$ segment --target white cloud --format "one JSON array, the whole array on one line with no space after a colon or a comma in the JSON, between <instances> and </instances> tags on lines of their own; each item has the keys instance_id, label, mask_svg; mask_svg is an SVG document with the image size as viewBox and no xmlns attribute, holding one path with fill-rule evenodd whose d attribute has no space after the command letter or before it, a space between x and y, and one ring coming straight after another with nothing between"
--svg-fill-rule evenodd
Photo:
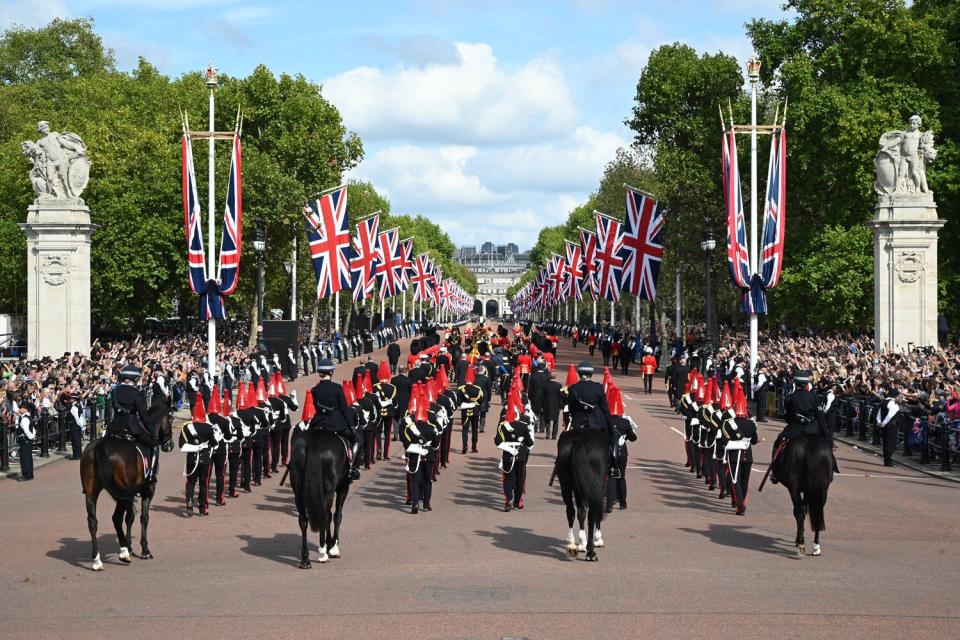
<instances>
[{"instance_id":1,"label":"white cloud","mask_svg":"<svg viewBox=\"0 0 960 640\"><path fill-rule=\"evenodd\" d=\"M60 0L4 0L0 5L0 30L6 30L15 25L33 28L43 26L55 18L69 18L71 14L65 3Z\"/></svg>"},{"instance_id":2,"label":"white cloud","mask_svg":"<svg viewBox=\"0 0 960 640\"><path fill-rule=\"evenodd\" d=\"M358 67L330 78L324 84L324 94L337 105L349 127L358 131L365 140L397 139L456 144L501 143L540 140L560 135L574 127L578 113L563 72L557 64L544 58L535 58L512 72L502 69L490 47L485 44L456 43L458 58L455 62L429 64L418 66L399 65L389 71L371 67Z\"/></svg>"}]
</instances>

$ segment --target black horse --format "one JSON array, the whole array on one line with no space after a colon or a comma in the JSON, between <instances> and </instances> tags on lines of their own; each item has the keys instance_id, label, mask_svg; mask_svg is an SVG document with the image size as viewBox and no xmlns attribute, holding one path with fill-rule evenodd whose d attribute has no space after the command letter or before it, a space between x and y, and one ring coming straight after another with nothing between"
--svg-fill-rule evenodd
<instances>
[{"instance_id":1,"label":"black horse","mask_svg":"<svg viewBox=\"0 0 960 640\"><path fill-rule=\"evenodd\" d=\"M609 473L609 438L604 431L590 429L580 429L563 432L558 440L558 452L556 462L556 469L566 510L567 520L569 529L566 550L574 559L580 551L586 551L586 560L598 561L595 549L604 545L600 528L603 515L603 498L605 491L605 480ZM579 545L574 534L573 524L575 514L579 524Z\"/></svg>"},{"instance_id":2,"label":"black horse","mask_svg":"<svg viewBox=\"0 0 960 640\"><path fill-rule=\"evenodd\" d=\"M804 527L805 516L809 515L810 523L815 535L812 555L817 556L821 554L820 539L820 532L825 529L824 512L829 486L832 481L834 461L832 447L828 438L817 435L801 435L790 439L774 462L773 472L778 482L788 489L793 503L793 510L797 525L796 545L797 555L802 558L805 554Z\"/></svg>"},{"instance_id":3,"label":"black horse","mask_svg":"<svg viewBox=\"0 0 960 640\"><path fill-rule=\"evenodd\" d=\"M303 430L298 427L292 439L289 466L291 485L294 491L300 529L302 536L300 569L311 568L307 544L307 524L313 532L319 532L319 551L318 562L325 563L331 558L340 558L339 533L342 517L342 510L350 488L347 445L341 437L320 427ZM335 511L333 507L334 496L336 500Z\"/></svg>"},{"instance_id":4,"label":"black horse","mask_svg":"<svg viewBox=\"0 0 960 640\"><path fill-rule=\"evenodd\" d=\"M107 435L88 444L81 457L80 470L82 489L85 496L88 526L92 539L92 569L97 572L103 569L98 547L97 534L98 522L96 514L97 501L101 491L106 490L116 502L113 520L119 540L120 550L119 559L125 563L131 562L131 529L135 515L133 502L136 496L141 496L141 559L153 559L148 544L149 508L157 483L144 481L144 463L134 441L120 437ZM149 408L147 415L150 423L156 425L159 440L163 451L168 452L173 449L172 436L172 417L166 404L156 403Z\"/></svg>"}]
</instances>

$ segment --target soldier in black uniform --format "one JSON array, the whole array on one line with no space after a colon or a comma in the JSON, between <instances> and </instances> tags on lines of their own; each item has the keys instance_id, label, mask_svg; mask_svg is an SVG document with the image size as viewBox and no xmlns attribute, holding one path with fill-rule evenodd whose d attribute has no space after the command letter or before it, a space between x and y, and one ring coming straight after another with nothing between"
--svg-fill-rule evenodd
<instances>
[{"instance_id":1,"label":"soldier in black uniform","mask_svg":"<svg viewBox=\"0 0 960 640\"><path fill-rule=\"evenodd\" d=\"M391 372L386 361L382 361L378 375L378 381L374 386L374 391L377 397L377 402L380 415L380 426L382 433L382 458L390 461L390 444L394 421L398 411L398 392L396 387L391 381Z\"/></svg>"},{"instance_id":2,"label":"soldier in black uniform","mask_svg":"<svg viewBox=\"0 0 960 640\"><path fill-rule=\"evenodd\" d=\"M541 429L545 427L545 423L542 418L543 410L543 396L545 384L549 379L544 362L541 361L535 364L534 371L529 375L527 391L533 413L540 421L540 425Z\"/></svg>"},{"instance_id":3,"label":"soldier in black uniform","mask_svg":"<svg viewBox=\"0 0 960 640\"><path fill-rule=\"evenodd\" d=\"M228 448L227 435L232 430L229 418L221 414L222 408L219 389L215 384L212 388L210 402L207 408L208 420L213 428L213 438L210 444L210 454L213 474L215 478L215 504L224 506L225 476Z\"/></svg>"},{"instance_id":4,"label":"soldier in black uniform","mask_svg":"<svg viewBox=\"0 0 960 640\"><path fill-rule=\"evenodd\" d=\"M474 384L481 388L482 398L479 422L479 432L483 433L485 429L485 423L489 408L492 392L492 381L487 374L487 370L483 365L475 365L476 371L474 380Z\"/></svg>"},{"instance_id":5,"label":"soldier in black uniform","mask_svg":"<svg viewBox=\"0 0 960 640\"><path fill-rule=\"evenodd\" d=\"M568 389L571 418L571 425L572 429L585 428L607 431L609 437L611 462L610 467L610 478L619 478L619 468L614 464L613 451L618 439L616 430L612 427L609 410L602 385L592 381L593 367L589 362L582 362L577 368L577 372L580 377L579 381Z\"/></svg>"},{"instance_id":6,"label":"soldier in black uniform","mask_svg":"<svg viewBox=\"0 0 960 640\"><path fill-rule=\"evenodd\" d=\"M181 431L179 439L180 451L186 454L184 475L186 476L186 501L187 510L192 512L195 505L194 498L197 486L199 482L199 497L196 503L200 516L207 516L209 504L208 496L211 461L211 452L210 448L213 443L213 425L207 422L206 413L199 397L192 416L192 421L185 424Z\"/></svg>"},{"instance_id":7,"label":"soldier in black uniform","mask_svg":"<svg viewBox=\"0 0 960 640\"><path fill-rule=\"evenodd\" d=\"M810 383L811 373L806 370L799 370L794 375L795 391L785 399L786 419L786 426L775 440L773 450L774 454L771 463L777 458L783 441L804 434L826 436L825 423L818 398L810 389ZM771 476L771 481L775 484L779 481L774 472Z\"/></svg>"},{"instance_id":8,"label":"soldier in black uniform","mask_svg":"<svg viewBox=\"0 0 960 640\"><path fill-rule=\"evenodd\" d=\"M395 341L391 341L387 348L387 357L389 364L391 374L396 374L399 360L401 353L399 345Z\"/></svg>"},{"instance_id":9,"label":"soldier in black uniform","mask_svg":"<svg viewBox=\"0 0 960 640\"><path fill-rule=\"evenodd\" d=\"M512 508L523 509L522 497L525 490L526 465L529 458L530 449L534 446L534 435L528 419L515 404L504 410L493 443L502 450L499 466L502 473L502 481L504 496L504 511L509 512Z\"/></svg>"},{"instance_id":10,"label":"soldier in black uniform","mask_svg":"<svg viewBox=\"0 0 960 640\"><path fill-rule=\"evenodd\" d=\"M227 496L233 498L238 497L237 486L241 457L242 422L236 413L231 411L230 393L224 388L222 406L223 417L227 418L227 424L223 433L227 451Z\"/></svg>"},{"instance_id":11,"label":"soldier in black uniform","mask_svg":"<svg viewBox=\"0 0 960 640\"><path fill-rule=\"evenodd\" d=\"M549 372L548 378L543 387L542 412L540 418L543 424L544 438L556 439L558 433L561 407L563 403L562 392L563 387L555 378L555 373Z\"/></svg>"},{"instance_id":12,"label":"soldier in black uniform","mask_svg":"<svg viewBox=\"0 0 960 640\"><path fill-rule=\"evenodd\" d=\"M614 462L619 472L619 477L609 477L607 485L607 497L606 512L611 512L615 501L619 503L620 510L627 509L627 486L625 476L625 472L628 460L628 452L627 441L635 442L638 438L634 422L629 416L623 416L624 409L617 389L617 395L611 407L611 421L614 429L617 433L618 441L614 453Z\"/></svg>"},{"instance_id":13,"label":"soldier in black uniform","mask_svg":"<svg viewBox=\"0 0 960 640\"><path fill-rule=\"evenodd\" d=\"M342 387L331 380L336 365L330 360L325 358L318 362L318 371L321 380L312 388L311 393L316 414L311 421L310 428L323 428L342 436L352 448L352 461L350 469L350 479L355 480L360 479L360 471L358 467L359 458L357 452L360 442L355 426L349 424L344 412L348 407Z\"/></svg>"},{"instance_id":14,"label":"soldier in black uniform","mask_svg":"<svg viewBox=\"0 0 960 640\"><path fill-rule=\"evenodd\" d=\"M141 369L131 364L124 367L119 373L120 383L112 394L112 401L114 417L108 429L132 434L135 440L143 446L150 460L150 468L146 473L145 482L156 482L158 470L158 454L159 450L155 432L156 426L151 424L147 415L147 409L143 392L135 386L141 376Z\"/></svg>"},{"instance_id":15,"label":"soldier in black uniform","mask_svg":"<svg viewBox=\"0 0 960 640\"><path fill-rule=\"evenodd\" d=\"M401 438L404 443L407 455L407 472L410 479L411 514L417 514L422 500L424 511L431 511L433 468L439 446L439 435L435 426L429 422L427 401L423 398L418 404L414 421L409 414L405 419L404 427Z\"/></svg>"},{"instance_id":16,"label":"soldier in black uniform","mask_svg":"<svg viewBox=\"0 0 960 640\"><path fill-rule=\"evenodd\" d=\"M481 388L474 383L475 379L474 369L470 366L465 375L465 382L458 387L458 405L461 409L462 427L462 453L467 454L467 447L468 433L471 437L471 452L477 453L477 448L479 429L479 419L484 399Z\"/></svg>"},{"instance_id":17,"label":"soldier in black uniform","mask_svg":"<svg viewBox=\"0 0 960 640\"><path fill-rule=\"evenodd\" d=\"M677 413L681 413L681 409L679 405L679 401L685 390L690 370L685 357L681 357L674 367L671 376L671 384L674 391L674 408Z\"/></svg>"},{"instance_id":18,"label":"soldier in black uniform","mask_svg":"<svg viewBox=\"0 0 960 640\"><path fill-rule=\"evenodd\" d=\"M732 419L726 419L721 428L724 439L728 442L725 453L726 457L727 484L730 488L732 501L738 515L745 515L749 482L753 461L752 446L759 442L756 424L751 420L745 417L738 416Z\"/></svg>"}]
</instances>

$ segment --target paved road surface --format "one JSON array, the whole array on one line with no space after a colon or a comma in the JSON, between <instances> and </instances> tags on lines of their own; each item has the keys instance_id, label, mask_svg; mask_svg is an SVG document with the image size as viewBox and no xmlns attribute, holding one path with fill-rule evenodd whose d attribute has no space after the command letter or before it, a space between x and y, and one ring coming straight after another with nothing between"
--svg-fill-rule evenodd
<instances>
[{"instance_id":1,"label":"paved road surface","mask_svg":"<svg viewBox=\"0 0 960 640\"><path fill-rule=\"evenodd\" d=\"M160 487L152 510L151 545L156 559L121 566L109 517L113 507L100 501L100 541L107 569L99 574L89 571L89 544L77 465L66 460L41 469L33 483L0 482L0 610L3 638L87 637L188 638L418 638L496 638L777 637L896 638L957 632L960 614L960 509L958 487L899 469L884 469L875 458L845 447L840 450L841 472L829 492L822 557L795 558L790 501L781 486L752 493L747 516L740 517L684 470L679 421L668 408L660 380L653 395L641 395L639 377L619 378L628 410L640 426L642 442L631 446L628 511L615 511L604 526L606 545L597 564L566 559L562 545L566 526L558 489L546 486L553 459L553 442L538 440L530 465L526 509L503 514L492 428L486 430L477 455L455 455L434 489L434 512L412 516L402 507L403 469L399 460L377 464L354 488L346 506L341 545L343 558L304 572L296 568L299 534L289 488L277 487L277 476L202 518L184 513L181 453L163 454ZM560 371L587 354L564 343L559 354ZM775 429L764 428L757 466L763 469ZM355 361L337 371L349 375Z\"/></svg>"}]
</instances>

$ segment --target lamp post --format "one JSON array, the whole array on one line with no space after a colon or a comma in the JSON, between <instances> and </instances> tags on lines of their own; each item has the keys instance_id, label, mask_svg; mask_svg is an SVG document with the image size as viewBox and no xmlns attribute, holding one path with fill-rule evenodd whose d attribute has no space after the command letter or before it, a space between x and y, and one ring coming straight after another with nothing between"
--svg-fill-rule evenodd
<instances>
[{"instance_id":1,"label":"lamp post","mask_svg":"<svg viewBox=\"0 0 960 640\"><path fill-rule=\"evenodd\" d=\"M704 252L705 258L706 296L705 303L706 331L707 345L713 348L715 336L714 313L712 294L711 261L711 254L716 247L716 242L714 238L709 218L704 218L704 224L703 239L701 243L701 248Z\"/></svg>"},{"instance_id":2,"label":"lamp post","mask_svg":"<svg viewBox=\"0 0 960 640\"><path fill-rule=\"evenodd\" d=\"M682 340L683 337L682 326L681 282L681 278L689 266L685 264L679 264L676 275L675 304L675 332L678 340Z\"/></svg>"},{"instance_id":3,"label":"lamp post","mask_svg":"<svg viewBox=\"0 0 960 640\"><path fill-rule=\"evenodd\" d=\"M264 294L264 263L265 241L265 231L262 218L257 215L255 226L255 237L253 243L258 262L257 281L257 321L258 329L257 346L259 350L263 350L262 337Z\"/></svg>"}]
</instances>

